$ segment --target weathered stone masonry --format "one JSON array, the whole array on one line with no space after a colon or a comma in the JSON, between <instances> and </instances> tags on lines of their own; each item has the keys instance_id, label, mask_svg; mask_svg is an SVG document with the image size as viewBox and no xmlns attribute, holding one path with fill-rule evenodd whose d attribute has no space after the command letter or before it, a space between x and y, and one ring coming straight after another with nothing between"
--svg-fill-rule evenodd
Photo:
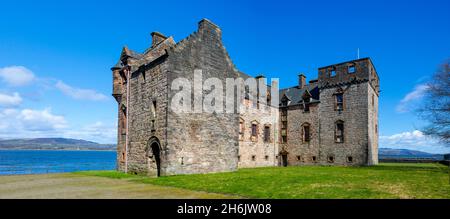
<instances>
[{"instance_id":1,"label":"weathered stone masonry","mask_svg":"<svg viewBox=\"0 0 450 219\"><path fill-rule=\"evenodd\" d=\"M193 81L194 70L201 69L203 81L214 76L223 81L227 78L247 78L252 77L236 69L222 43L220 27L205 19L199 22L198 30L177 44L172 38L153 31L151 47L142 53L137 53L125 47L122 51L119 61L112 69L113 75L113 95L118 103L118 129L117 162L119 171L146 174L152 176L233 171L240 167L303 165L369 165L376 164L378 159L378 111L379 79L371 60L367 58L319 68L319 77L307 84L304 76L300 74L298 86L280 90L279 100L280 106L271 106L253 102L249 99L243 99L240 113L189 113L177 114L171 110L171 100L178 90L172 90L171 85L174 80L181 77Z\"/></svg>"}]
</instances>

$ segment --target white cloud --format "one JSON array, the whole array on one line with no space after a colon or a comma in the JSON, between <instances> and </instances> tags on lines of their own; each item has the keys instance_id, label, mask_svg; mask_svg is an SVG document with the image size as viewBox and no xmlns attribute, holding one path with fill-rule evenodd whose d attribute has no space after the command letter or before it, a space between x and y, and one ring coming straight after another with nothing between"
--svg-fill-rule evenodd
<instances>
[{"instance_id":1,"label":"white cloud","mask_svg":"<svg viewBox=\"0 0 450 219\"><path fill-rule=\"evenodd\" d=\"M450 147L446 147L441 143L437 140L429 136L425 135L419 130L414 130L412 131L408 131L396 134L385 136L380 136L379 140L380 140L379 146L385 148L404 149L417 150L432 153L450 153Z\"/></svg>"},{"instance_id":2,"label":"white cloud","mask_svg":"<svg viewBox=\"0 0 450 219\"><path fill-rule=\"evenodd\" d=\"M41 111L37 110L27 109L23 109L18 116L18 118L26 128L26 129L31 130L45 131L46 130L56 130L65 128L67 126L67 122L63 116L53 115L50 108L48 108Z\"/></svg>"},{"instance_id":3,"label":"white cloud","mask_svg":"<svg viewBox=\"0 0 450 219\"><path fill-rule=\"evenodd\" d=\"M58 136L67 126L67 122L63 116L53 114L49 108L43 110L23 109L22 110L14 109L8 108L10 109L4 109L0 111L0 138L12 138L16 137L20 138L35 137L43 137L47 136L52 135Z\"/></svg>"},{"instance_id":4,"label":"white cloud","mask_svg":"<svg viewBox=\"0 0 450 219\"><path fill-rule=\"evenodd\" d=\"M16 92L11 95L0 93L0 106L7 107L16 106L21 104L22 103L22 99L18 92Z\"/></svg>"},{"instance_id":5,"label":"white cloud","mask_svg":"<svg viewBox=\"0 0 450 219\"><path fill-rule=\"evenodd\" d=\"M401 112L401 113L410 111L411 108L413 108L413 103L423 98L424 95L428 88L428 85L424 84L420 84L415 87L413 91L409 92L400 102L397 106L396 108L397 112Z\"/></svg>"},{"instance_id":6,"label":"white cloud","mask_svg":"<svg viewBox=\"0 0 450 219\"><path fill-rule=\"evenodd\" d=\"M99 93L98 92L94 90L86 89L75 88L68 85L61 81L58 81L55 85L55 87L65 94L75 99L82 100L101 101L109 99L106 95Z\"/></svg>"},{"instance_id":7,"label":"white cloud","mask_svg":"<svg viewBox=\"0 0 450 219\"><path fill-rule=\"evenodd\" d=\"M8 67L0 68L0 78L6 83L11 86L23 86L31 83L35 78L33 72L25 67L21 66L10 66Z\"/></svg>"}]
</instances>

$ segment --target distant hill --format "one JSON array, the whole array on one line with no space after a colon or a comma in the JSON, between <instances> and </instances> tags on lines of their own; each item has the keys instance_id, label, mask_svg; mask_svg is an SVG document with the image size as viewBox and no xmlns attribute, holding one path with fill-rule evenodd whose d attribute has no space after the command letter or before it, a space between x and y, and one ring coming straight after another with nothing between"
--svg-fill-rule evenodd
<instances>
[{"instance_id":1,"label":"distant hill","mask_svg":"<svg viewBox=\"0 0 450 219\"><path fill-rule=\"evenodd\" d=\"M443 155L439 154L433 154L425 152L413 150L403 149L380 148L379 148L379 157L380 159L389 158L427 158L431 159L442 160L443 159Z\"/></svg>"},{"instance_id":2,"label":"distant hill","mask_svg":"<svg viewBox=\"0 0 450 219\"><path fill-rule=\"evenodd\" d=\"M13 149L19 149L42 150L115 150L117 145L111 144L101 144L94 142L79 139L59 138L35 138L31 139L0 139L0 150Z\"/></svg>"}]
</instances>

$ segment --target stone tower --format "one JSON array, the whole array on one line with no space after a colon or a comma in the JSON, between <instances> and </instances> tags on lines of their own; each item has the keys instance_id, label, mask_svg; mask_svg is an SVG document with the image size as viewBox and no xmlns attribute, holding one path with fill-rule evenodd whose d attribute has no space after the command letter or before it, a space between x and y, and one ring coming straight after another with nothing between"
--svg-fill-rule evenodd
<instances>
[{"instance_id":1,"label":"stone tower","mask_svg":"<svg viewBox=\"0 0 450 219\"><path fill-rule=\"evenodd\" d=\"M319 78L318 80L320 92L319 123L321 131L320 134L320 147L321 157L328 162L333 159L335 163L341 164L352 163L363 165L373 165L378 163L378 114L379 80L378 75L373 65L372 61L368 58L361 59L319 68Z\"/></svg>"}]
</instances>

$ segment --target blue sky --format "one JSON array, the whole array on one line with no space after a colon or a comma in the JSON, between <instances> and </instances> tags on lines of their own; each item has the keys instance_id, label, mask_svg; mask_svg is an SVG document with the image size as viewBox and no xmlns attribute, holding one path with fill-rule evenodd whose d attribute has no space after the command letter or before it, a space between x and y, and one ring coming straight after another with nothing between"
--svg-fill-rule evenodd
<instances>
[{"instance_id":1,"label":"blue sky","mask_svg":"<svg viewBox=\"0 0 450 219\"><path fill-rule=\"evenodd\" d=\"M362 1L174 1L167 3L160 1L39 1L19 1L3 1L0 16L0 118L0 138L29 137L53 137L57 136L79 138L106 143L115 143L116 104L110 94L112 87L110 67L116 62L124 45L141 53L151 44L149 32L158 31L174 37L177 42L195 31L199 20L206 17L221 27L224 43L233 61L240 70L254 76L261 73L267 76L280 78L281 87L294 86L297 82L297 74L303 72L310 80L316 77L318 67L355 59L359 47L361 57L371 57L379 74L381 82L380 113L380 147L417 149L432 152L450 152L450 149L423 135L419 130L425 123L417 118L412 109L420 102L423 85L442 62L450 56L450 27L450 1L378 1L367 4ZM23 78L13 78L12 74L18 75Z\"/></svg>"}]
</instances>

